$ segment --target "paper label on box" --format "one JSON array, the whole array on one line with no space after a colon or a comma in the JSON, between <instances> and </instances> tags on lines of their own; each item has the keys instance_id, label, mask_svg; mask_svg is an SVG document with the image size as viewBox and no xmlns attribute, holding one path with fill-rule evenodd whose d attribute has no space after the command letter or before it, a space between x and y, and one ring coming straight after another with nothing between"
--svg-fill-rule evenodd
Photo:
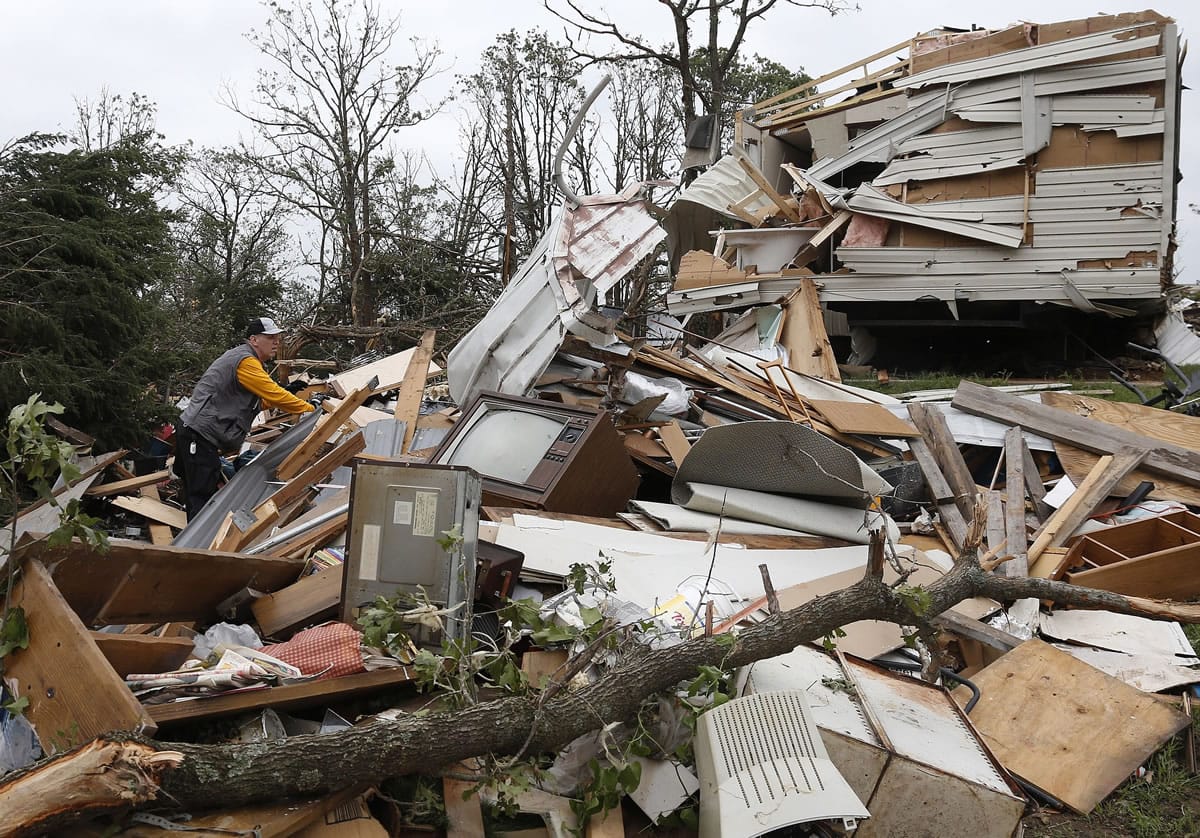
<instances>
[{"instance_id":1,"label":"paper label on box","mask_svg":"<svg viewBox=\"0 0 1200 838\"><path fill-rule=\"evenodd\" d=\"M432 537L436 536L436 527L438 496L438 492L424 492L418 491L415 495L413 513L412 532L414 536Z\"/></svg>"},{"instance_id":2,"label":"paper label on box","mask_svg":"<svg viewBox=\"0 0 1200 838\"><path fill-rule=\"evenodd\" d=\"M413 519L413 503L409 501L405 501L397 500L394 505L393 524L405 526L411 526Z\"/></svg>"},{"instance_id":3,"label":"paper label on box","mask_svg":"<svg viewBox=\"0 0 1200 838\"><path fill-rule=\"evenodd\" d=\"M359 578L364 580L373 581L378 581L378 570L381 527L375 524L364 524L362 532L362 546L360 552Z\"/></svg>"}]
</instances>

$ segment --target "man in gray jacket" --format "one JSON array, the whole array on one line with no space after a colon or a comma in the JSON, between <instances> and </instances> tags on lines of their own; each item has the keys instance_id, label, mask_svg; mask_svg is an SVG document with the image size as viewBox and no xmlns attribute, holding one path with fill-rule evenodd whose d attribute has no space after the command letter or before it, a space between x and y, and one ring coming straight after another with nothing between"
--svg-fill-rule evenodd
<instances>
[{"instance_id":1,"label":"man in gray jacket","mask_svg":"<svg viewBox=\"0 0 1200 838\"><path fill-rule=\"evenodd\" d=\"M193 519L216 492L221 468L220 453L239 451L256 414L264 407L297 414L311 411L315 408L281 387L265 372L264 363L274 358L278 350L282 331L271 318L259 317L248 323L245 342L227 351L212 363L198 382L182 415L176 437L174 470L183 482L188 519Z\"/></svg>"}]
</instances>

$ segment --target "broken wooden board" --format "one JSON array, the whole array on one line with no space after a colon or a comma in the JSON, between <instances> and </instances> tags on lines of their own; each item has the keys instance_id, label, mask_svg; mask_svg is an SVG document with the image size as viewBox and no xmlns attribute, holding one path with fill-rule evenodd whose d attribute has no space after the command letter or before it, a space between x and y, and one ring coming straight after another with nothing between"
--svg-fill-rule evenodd
<instances>
[{"instance_id":1,"label":"broken wooden board","mask_svg":"<svg viewBox=\"0 0 1200 838\"><path fill-rule=\"evenodd\" d=\"M157 726L109 663L78 616L57 589L49 573L40 561L23 556L19 546L12 559L20 563L21 572L12 590L10 606L23 608L28 625L29 647L15 650L5 658L4 680L15 686L16 697L29 700L25 713L46 753L63 752L114 729L153 736Z\"/></svg>"},{"instance_id":2,"label":"broken wooden board","mask_svg":"<svg viewBox=\"0 0 1200 838\"><path fill-rule=\"evenodd\" d=\"M841 433L867 435L888 438L910 438L922 436L916 427L898 417L881 405L873 403L826 400L809 400L809 404L832 426Z\"/></svg>"},{"instance_id":3,"label":"broken wooden board","mask_svg":"<svg viewBox=\"0 0 1200 838\"><path fill-rule=\"evenodd\" d=\"M1068 412L1026 400L972 382L962 381L958 387L951 405L961 410L1011 425L1017 425L1057 441L1064 441L1099 454L1111 454L1123 447L1148 450L1143 470L1154 472L1154 481L1161 474L1200 488L1200 452L1125 430L1098 420L1080 417Z\"/></svg>"},{"instance_id":4,"label":"broken wooden board","mask_svg":"<svg viewBox=\"0 0 1200 838\"><path fill-rule=\"evenodd\" d=\"M128 493L170 479L170 472L166 469L148 474L104 484L94 485L85 492L89 496L103 496Z\"/></svg>"},{"instance_id":5,"label":"broken wooden board","mask_svg":"<svg viewBox=\"0 0 1200 838\"><path fill-rule=\"evenodd\" d=\"M707 252L696 250L684 254L680 262L673 288L677 291L742 282L746 280L747 275L746 271L735 268L717 256Z\"/></svg>"},{"instance_id":6,"label":"broken wooden board","mask_svg":"<svg viewBox=\"0 0 1200 838\"><path fill-rule=\"evenodd\" d=\"M447 838L485 838L486 834L483 821L479 795L475 794L476 783L445 775L442 777L443 795L447 823L446 830ZM479 774L481 766L467 760L453 767L455 771L469 776Z\"/></svg>"},{"instance_id":7,"label":"broken wooden board","mask_svg":"<svg viewBox=\"0 0 1200 838\"><path fill-rule=\"evenodd\" d=\"M403 443L398 453L402 454L407 453L414 437L426 380L428 376L434 345L436 330L429 329L424 332L406 371L400 386L394 411L394 418L405 423Z\"/></svg>"},{"instance_id":8,"label":"broken wooden board","mask_svg":"<svg viewBox=\"0 0 1200 838\"><path fill-rule=\"evenodd\" d=\"M1121 403L1065 393L1047 392L1040 395L1043 404L1083 417L1102 421L1122 429L1186 448L1195 449L1200 441L1200 419L1138 404ZM1114 490L1114 494L1125 496L1133 492L1142 480L1156 484L1152 497L1174 499L1189 505L1200 505L1200 489L1160 473L1154 473L1138 468L1122 480ZM1054 441L1054 447L1064 470L1074 483L1079 484L1095 464L1099 455L1082 449L1065 441Z\"/></svg>"},{"instance_id":9,"label":"broken wooden board","mask_svg":"<svg viewBox=\"0 0 1200 838\"><path fill-rule=\"evenodd\" d=\"M1007 769L1079 813L1087 813L1133 773L1174 734L1190 724L1189 718L1162 700L1137 690L1039 640L1029 640L977 673L972 679L982 693L969 718L987 745Z\"/></svg>"},{"instance_id":10,"label":"broken wooden board","mask_svg":"<svg viewBox=\"0 0 1200 838\"><path fill-rule=\"evenodd\" d=\"M51 568L55 585L80 619L88 625L167 622L172 621L216 621L216 605L247 587L266 592L274 591L296 580L304 566L302 562L232 553L153 545L138 541L110 540L108 552L100 553L77 541L56 548L30 539L18 544L16 555L29 554Z\"/></svg>"},{"instance_id":11,"label":"broken wooden board","mask_svg":"<svg viewBox=\"0 0 1200 838\"><path fill-rule=\"evenodd\" d=\"M785 315L778 342L788 351L788 366L792 370L826 380L840 382L841 376L833 349L827 332L815 282L810 279L802 279L798 287L783 300L782 305Z\"/></svg>"},{"instance_id":12,"label":"broken wooden board","mask_svg":"<svg viewBox=\"0 0 1200 838\"><path fill-rule=\"evenodd\" d=\"M140 496L136 497L119 496L111 499L113 505L154 522L164 524L178 530L185 528L187 524L187 516L185 511L169 505L158 500Z\"/></svg>"}]
</instances>

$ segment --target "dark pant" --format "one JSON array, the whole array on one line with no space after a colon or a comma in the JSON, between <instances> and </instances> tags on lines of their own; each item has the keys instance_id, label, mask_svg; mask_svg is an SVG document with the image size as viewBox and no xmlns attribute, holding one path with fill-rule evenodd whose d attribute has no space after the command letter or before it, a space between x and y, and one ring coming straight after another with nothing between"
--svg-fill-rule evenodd
<instances>
[{"instance_id":1,"label":"dark pant","mask_svg":"<svg viewBox=\"0 0 1200 838\"><path fill-rule=\"evenodd\" d=\"M221 468L219 455L216 446L186 426L180 426L176 433L175 474L182 479L188 520L194 519L208 501L216 493Z\"/></svg>"}]
</instances>

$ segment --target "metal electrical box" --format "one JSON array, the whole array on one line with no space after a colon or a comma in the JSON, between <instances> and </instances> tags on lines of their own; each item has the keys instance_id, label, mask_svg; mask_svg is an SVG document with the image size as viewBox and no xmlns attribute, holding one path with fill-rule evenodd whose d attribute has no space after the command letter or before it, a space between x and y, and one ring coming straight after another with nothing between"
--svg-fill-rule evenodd
<instances>
[{"instance_id":1,"label":"metal electrical box","mask_svg":"<svg viewBox=\"0 0 1200 838\"><path fill-rule=\"evenodd\" d=\"M440 645L443 639L462 639L470 633L476 570L476 551L482 480L474 470L465 467L355 460L351 487L348 540L343 579L341 620L353 623L361 605L372 603L378 597L394 598L399 594L417 594L419 587L438 609L454 609L441 617L444 633L429 625L414 623L408 628L412 640L419 645ZM462 537L446 550L447 535L456 530Z\"/></svg>"}]
</instances>

